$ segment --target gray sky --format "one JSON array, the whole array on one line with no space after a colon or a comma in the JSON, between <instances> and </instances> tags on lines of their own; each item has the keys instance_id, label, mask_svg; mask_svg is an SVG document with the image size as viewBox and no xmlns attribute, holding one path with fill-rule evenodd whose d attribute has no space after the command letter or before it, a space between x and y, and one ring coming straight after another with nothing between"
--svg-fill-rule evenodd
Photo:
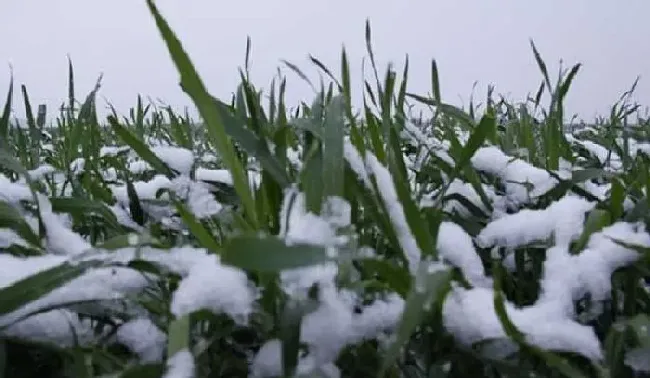
<instances>
[{"instance_id":1,"label":"gray sky","mask_svg":"<svg viewBox=\"0 0 650 378\"><path fill-rule=\"evenodd\" d=\"M372 26L375 53L383 68L391 60L401 69L406 53L410 58L410 91L425 94L430 90L430 59L435 58L439 65L443 100L457 104L468 100L474 81L479 81L475 97L483 99L487 84L494 83L497 91L517 100L536 90L541 78L529 45L532 37L555 77L561 58L567 67L579 61L584 64L567 99L567 111L591 120L596 113L607 113L611 104L641 75L635 98L645 105L650 105L650 25L647 21L650 5L649 0L547 0L543 1L501 0L394 1L344 0L311 1L269 0L224 2L213 0L158 0L159 7L185 46L211 92L226 100L238 84L238 67L243 65L247 34L252 38L252 76L257 87L267 87L283 58L295 63L318 83L317 69L306 58L310 52L338 74L341 45L345 45L351 61L356 101L360 99L360 77L361 57L365 54L364 23L368 17ZM0 97L3 103L10 77L8 65L12 63L17 84L26 84L33 103L45 102L53 109L66 98L67 72L67 53L74 60L78 97L85 96L100 73L105 73L101 94L123 112L135 104L137 94L155 97L180 108L190 103L178 86L178 77L143 0L2 0L0 4ZM288 70L288 101L294 105L300 99L312 101L310 88Z\"/></svg>"}]
</instances>

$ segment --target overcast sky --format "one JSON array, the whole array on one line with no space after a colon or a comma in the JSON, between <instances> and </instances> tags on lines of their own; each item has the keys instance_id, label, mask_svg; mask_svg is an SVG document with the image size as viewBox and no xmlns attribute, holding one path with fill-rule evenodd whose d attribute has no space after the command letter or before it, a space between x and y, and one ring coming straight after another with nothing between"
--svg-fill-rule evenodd
<instances>
[{"instance_id":1,"label":"overcast sky","mask_svg":"<svg viewBox=\"0 0 650 378\"><path fill-rule=\"evenodd\" d=\"M243 65L247 35L252 38L252 77L258 87L267 87L282 59L289 60L304 69L318 83L317 71L307 58L310 52L339 74L340 47L345 44L352 66L355 99L359 101L361 59L365 53L364 26L366 17L371 21L376 56L383 64L393 60L401 70L406 53L410 58L410 91L425 94L430 90L430 59L435 58L439 65L443 100L457 104L468 100L474 82L479 81L475 96L483 98L487 84L495 83L497 91L517 100L536 90L541 78L529 45L532 38L555 76L560 58L568 66L581 61L583 66L567 99L567 110L589 120L597 113L607 113L611 104L641 75L636 97L643 105L650 105L650 27L647 21L650 5L649 0L554 0L536 1L514 0L424 0L416 1L324 0L320 1L260 0L219 1L213 0L158 0L159 7L185 46L211 92L226 100L238 84L238 67ZM75 69L78 97L85 96L100 73L105 74L101 94L123 112L135 104L137 94L159 98L180 109L190 103L178 86L178 77L143 0L1 0L0 6L0 93L3 103L9 80L11 63L17 84L26 84L33 102L57 106L66 98L67 54L71 56ZM289 103L313 99L310 88L287 70Z\"/></svg>"}]
</instances>

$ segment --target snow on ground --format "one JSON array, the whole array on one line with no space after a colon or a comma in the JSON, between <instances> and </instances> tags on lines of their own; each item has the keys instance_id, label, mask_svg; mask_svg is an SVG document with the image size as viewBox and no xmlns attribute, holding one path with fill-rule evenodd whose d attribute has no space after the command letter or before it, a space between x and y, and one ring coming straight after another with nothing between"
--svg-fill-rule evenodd
<instances>
[{"instance_id":1,"label":"snow on ground","mask_svg":"<svg viewBox=\"0 0 650 378\"><path fill-rule=\"evenodd\" d=\"M454 286L443 305L444 326L463 344L506 336L494 309L493 280L487 276L476 247L485 248L502 247L509 251L536 242L548 243L538 302L522 309L507 301L506 312L531 343L546 349L576 352L596 361L603 358L602 347L592 328L578 322L573 303L588 293L596 300L608 299L611 275L615 269L638 260L639 254L616 243L615 239L650 248L650 236L641 224L617 222L591 235L581 254L569 254L569 245L583 234L585 216L597 205L571 193L539 210L520 209L555 187L558 182L545 170L508 155L495 146L480 147L470 161L476 171L499 178L506 192L498 195L492 186L481 184L493 206L491 214L472 185L456 178L443 193L463 196L488 216L488 222L474 239L458 224L444 220L439 227L436 247L442 261L435 266L457 266L472 287ZM131 246L108 252L94 249L88 240L71 230L68 218L55 213L48 198L38 193L39 214L46 231L42 246L49 252L45 256L19 257L0 253L0 289L27 277L58 265L90 259L104 260L104 265L92 269L42 297L0 317L1 334L71 346L77 341L86 346L96 341L94 325L75 316L71 308L58 308L89 301L108 311L120 303L128 305L132 319L121 324L113 340L128 347L142 362L162 361L167 337L147 316L145 311L129 300L154 286L156 277L122 265L137 258L159 265L182 277L171 301L170 311L176 318L200 310L226 314L244 325L255 310L260 293L242 270L222 264L218 256L200 248L178 247L167 250ZM306 374L318 372L331 378L341 375L334 363L343 347L394 332L404 310L405 300L393 292L362 306L358 293L336 286L339 264L331 262L283 271L280 276L283 290L295 301L306 298L308 290L317 282L320 287L316 310L306 315L301 325L301 341L309 346L309 354L300 358L298 372ZM195 153L186 149L159 144L151 148L155 155L180 175L171 179L160 174L132 183L145 211L163 218L171 216L170 204L155 201L170 201L166 189L180 198L197 218L208 218L223 211L225 206L214 199L209 182L233 185L228 170L198 167ZM326 248L333 258L354 240L340 230L352 227L350 205L342 198L327 198L321 215L307 212L304 195L295 186L284 191L279 235L287 244L304 243ZM343 157L367 190L381 199L412 274L416 274L422 254L407 221L389 170L369 150L362 153L346 138ZM265 377L281 374L281 347L278 339L268 340L251 360L252 375ZM147 229L131 221L128 188L119 181L115 170L101 173L115 181L107 186L116 201L110 208L120 223L139 232ZM427 149L416 156L412 167L417 169L431 153L450 165L449 145L428 136L408 123L404 136ZM33 200L34 196L24 181L13 181L0 173L0 199L22 211L19 202ZM168 359L165 378L193 377L195 368L192 353L185 348ZM613 171L621 168L620 158L596 143L571 136L570 141L585 148L602 163L609 161ZM0 229L0 248L27 243L12 230ZM471 213L460 201L446 201L444 211L470 217ZM139 159L130 159L128 169L133 175L151 171L150 165ZM608 195L609 187L588 181L583 187L603 200ZM29 171L33 181L58 173L50 164ZM132 153L125 147L106 146L99 151L102 158ZM291 150L289 156L295 166L301 167L301 151ZM650 150L649 144L637 143L631 149L634 154ZM422 201L422 207L434 205L438 189ZM86 162L80 158L70 170L82 172ZM574 167L564 160L560 174L569 174ZM250 181L259 186L260 174L250 171ZM32 216L29 225L38 233L38 224ZM638 364L632 353L627 360ZM215 162L214 156L201 162Z\"/></svg>"},{"instance_id":2,"label":"snow on ground","mask_svg":"<svg viewBox=\"0 0 650 378\"><path fill-rule=\"evenodd\" d=\"M471 160L472 164L476 170L488 173L500 178L506 187L506 196L508 206L513 209L517 209L521 206L545 194L557 185L557 181L545 170L536 167L523 160L511 157L505 154L497 147L492 146L478 149Z\"/></svg>"},{"instance_id":3,"label":"snow on ground","mask_svg":"<svg viewBox=\"0 0 650 378\"><path fill-rule=\"evenodd\" d=\"M193 378L195 375L195 368L196 370L194 359L192 354L188 349L184 349L171 356L167 362L167 369L163 378Z\"/></svg>"}]
</instances>

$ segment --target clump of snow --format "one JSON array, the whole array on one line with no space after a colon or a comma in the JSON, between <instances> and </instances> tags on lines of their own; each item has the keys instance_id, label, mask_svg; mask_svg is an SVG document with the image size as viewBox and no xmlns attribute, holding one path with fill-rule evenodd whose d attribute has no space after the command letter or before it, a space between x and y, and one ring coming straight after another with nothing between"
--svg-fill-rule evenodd
<instances>
[{"instance_id":1,"label":"clump of snow","mask_svg":"<svg viewBox=\"0 0 650 378\"><path fill-rule=\"evenodd\" d=\"M601 164L607 164L606 169L616 171L622 169L622 162L620 158L617 153L611 151L603 146L586 139L578 139L569 134L565 135L566 139L570 142L581 146L587 150L592 155L598 159Z\"/></svg>"},{"instance_id":2,"label":"clump of snow","mask_svg":"<svg viewBox=\"0 0 650 378\"><path fill-rule=\"evenodd\" d=\"M208 153L204 153L201 157L201 161L204 163L214 163L218 162L218 159L216 155L214 154Z\"/></svg>"},{"instance_id":3,"label":"clump of snow","mask_svg":"<svg viewBox=\"0 0 650 378\"><path fill-rule=\"evenodd\" d=\"M258 378L267 378L281 376L282 374L282 347L280 339L270 339L260 349L254 358L251 365L251 376ZM314 368L313 358L309 356L299 358L298 367L297 365L296 372L300 375L309 374Z\"/></svg>"},{"instance_id":4,"label":"clump of snow","mask_svg":"<svg viewBox=\"0 0 650 378\"><path fill-rule=\"evenodd\" d=\"M251 376L258 378L273 377L282 375L282 362L283 357L281 340L277 339L272 339L267 341L260 349L254 358L251 367ZM304 361L299 361L297 372L300 374L304 374Z\"/></svg>"},{"instance_id":5,"label":"clump of snow","mask_svg":"<svg viewBox=\"0 0 650 378\"><path fill-rule=\"evenodd\" d=\"M350 344L355 344L364 340L378 337L383 331L393 330L400 318L404 307L404 300L396 295L391 295L384 300L378 299L370 305L364 307L361 314L354 314L353 309L355 297L351 292L338 292L334 289L330 288L321 291L321 304L315 311L305 316L301 325L301 341L309 346L309 354L299 359L298 372L302 374L309 374L318 371L332 377L337 377L339 373L334 363L341 349ZM280 375L282 367L280 340L274 339L266 342L255 357L251 365L251 372L254 377L270 377Z\"/></svg>"},{"instance_id":6,"label":"clump of snow","mask_svg":"<svg viewBox=\"0 0 650 378\"><path fill-rule=\"evenodd\" d=\"M53 173L57 170L52 166L48 164L44 164L46 165L42 165L35 169L27 171L29 175L32 180L40 180L45 177L45 176Z\"/></svg>"},{"instance_id":7,"label":"clump of snow","mask_svg":"<svg viewBox=\"0 0 650 378\"><path fill-rule=\"evenodd\" d=\"M618 222L591 236L585 249L579 254L573 257L575 261L571 266L573 273L577 278L579 285L574 288L574 300L578 299L586 293L590 293L593 300L599 301L609 298L611 287L611 274L617 269L637 261L640 257L639 253L614 242L619 241L633 246L650 247L650 237L642 224L637 224ZM557 277L549 277L549 281L557 281ZM568 292L569 287L563 289ZM565 275L567 270L564 266Z\"/></svg>"},{"instance_id":8,"label":"clump of snow","mask_svg":"<svg viewBox=\"0 0 650 378\"><path fill-rule=\"evenodd\" d=\"M0 317L0 326L8 326L4 331L8 335L17 336L30 340L56 343L65 346L73 346L75 341L75 333L85 344L95 339L91 322L78 320L69 310L51 310L24 318L28 315L57 306L64 306L80 302L91 301L115 301L139 294L148 284L146 276L135 270L123 267L106 267L92 269L62 286L55 289L37 300L28 303L16 310ZM3 255L3 267L12 267L13 276L8 280L2 282L3 286L7 286L18 280L63 263L65 258L57 256L50 256L21 258ZM72 329L66 324L70 322Z\"/></svg>"},{"instance_id":9,"label":"clump of snow","mask_svg":"<svg viewBox=\"0 0 650 378\"><path fill-rule=\"evenodd\" d=\"M334 290L321 290L321 303L318 309L304 317L301 324L301 341L309 345L310 356L313 356L315 364L320 365L331 362L335 360L340 350L347 344L353 324L353 304L351 296L341 295Z\"/></svg>"},{"instance_id":10,"label":"clump of snow","mask_svg":"<svg viewBox=\"0 0 650 378\"><path fill-rule=\"evenodd\" d=\"M137 296L151 284L151 276L123 266L94 268L42 297L0 317L0 326L7 326L1 334L35 341L50 342L63 346L75 346L75 336L83 346L98 340L93 323L88 320L81 320L71 311L66 309L48 310L54 306L68 306L76 303L92 301L97 308L111 309L115 301L124 301ZM181 275L182 279L178 288L173 295L171 306L172 314L179 316L202 309L230 315L234 320L242 322L248 318L257 295L255 288L250 285L245 273L237 269L220 265L215 255L209 254L204 250L188 248L175 248L165 251L147 247L138 248L128 247L108 254L96 253L89 258L125 263L135 258L160 264L172 271ZM116 336L116 341L125 345L144 361L160 360L166 337L150 320L138 316L133 320L122 325ZM52 255L23 258L0 254L0 261L7 272L0 279L0 287L5 287L16 281L68 261L69 257ZM41 310L45 312L25 317Z\"/></svg>"},{"instance_id":11,"label":"clump of snow","mask_svg":"<svg viewBox=\"0 0 650 378\"><path fill-rule=\"evenodd\" d=\"M92 322L88 319L80 320L77 314L67 310L52 310L29 317L19 322L10 325L2 330L0 334L6 337L13 337L33 342L50 343L62 347L72 347L76 345L87 346L91 345L96 339L95 331Z\"/></svg>"},{"instance_id":12,"label":"clump of snow","mask_svg":"<svg viewBox=\"0 0 650 378\"><path fill-rule=\"evenodd\" d=\"M223 205L216 201L209 189L207 185L200 182L193 181L187 176L180 176L172 180L171 187L184 201L194 215L200 219L209 217L219 213L223 209Z\"/></svg>"},{"instance_id":13,"label":"clump of snow","mask_svg":"<svg viewBox=\"0 0 650 378\"><path fill-rule=\"evenodd\" d=\"M444 196L459 195L463 197L472 204L481 210L485 215L491 215L488 209L477 192L471 184L464 182L459 179L454 179L448 186L446 191L444 192ZM474 215L460 202L455 199L450 199L444 203L443 210L449 213L455 212L464 217L470 217ZM496 195L492 188L482 184L482 188L487 196L491 201L493 205L497 205L494 210L499 214L505 213L505 206L500 206L500 196ZM421 204L422 207L433 206L434 201L430 198L424 198ZM431 193L430 197L434 197L440 195L441 190L436 190Z\"/></svg>"},{"instance_id":14,"label":"clump of snow","mask_svg":"<svg viewBox=\"0 0 650 378\"><path fill-rule=\"evenodd\" d=\"M449 147L448 145L435 138L425 136L423 132L410 122L405 122L403 131L402 132L403 136L411 139L416 145L426 147L421 152L416 162L416 167L420 167L424 160L431 154L433 154L450 165L455 165L453 158L449 155L447 151Z\"/></svg>"},{"instance_id":15,"label":"clump of snow","mask_svg":"<svg viewBox=\"0 0 650 378\"><path fill-rule=\"evenodd\" d=\"M326 287L330 287L334 285L334 280L338 273L338 265L334 262L328 262L320 264L292 269L286 269L281 272L282 286L284 291L288 293L293 298L307 298L307 292L314 284L318 284L321 288Z\"/></svg>"},{"instance_id":16,"label":"clump of snow","mask_svg":"<svg viewBox=\"0 0 650 378\"><path fill-rule=\"evenodd\" d=\"M118 180L118 173L116 169L112 167L109 168L101 172L103 180L107 182L113 182Z\"/></svg>"},{"instance_id":17,"label":"clump of snow","mask_svg":"<svg viewBox=\"0 0 650 378\"><path fill-rule=\"evenodd\" d=\"M217 256L205 250L186 247L172 249L165 251L149 247L136 248L130 247L111 252L111 261L125 263L137 258L158 264L182 277L181 281L173 296L171 306L171 312L178 317L200 310L208 310L218 313L224 313L229 315L236 321L245 322L253 309L253 303L257 297L257 291L249 282L245 272L239 269L221 264Z\"/></svg>"},{"instance_id":18,"label":"clump of snow","mask_svg":"<svg viewBox=\"0 0 650 378\"><path fill-rule=\"evenodd\" d=\"M29 247L29 243L28 243L12 230L4 229L0 229L0 248L7 248L13 245L16 245L24 247Z\"/></svg>"},{"instance_id":19,"label":"clump of snow","mask_svg":"<svg viewBox=\"0 0 650 378\"><path fill-rule=\"evenodd\" d=\"M579 324L574 318L574 302L589 294L594 301L609 299L611 274L618 268L639 259L638 253L618 244L614 240L644 247L650 246L650 237L641 224L616 223L591 236L585 249L579 255L571 255L568 250L569 242L581 233L581 225L576 216L588 210L588 202L573 202L574 206L567 206L565 217L577 219L553 221L551 223L559 222L559 226L564 228L560 234L557 230L539 224L539 220L534 220L537 228L516 226L518 222L502 222L484 234L484 240L497 241L509 246L517 246L552 233L556 232L556 245L548 249L541 284L541 296L534 305L523 308L516 308L510 303L506 302L507 313L516 326L526 335L528 342L547 349L576 352L592 359L602 359L600 343L592 328ZM493 291L486 287L476 287L470 290L456 287L445 300L443 312L445 327L453 333L459 341L468 345L481 340L506 337L493 306ZM529 213L528 219L536 216L543 212ZM516 218L516 214L510 217L522 223L524 218Z\"/></svg>"},{"instance_id":20,"label":"clump of snow","mask_svg":"<svg viewBox=\"0 0 650 378\"><path fill-rule=\"evenodd\" d=\"M137 181L133 183L134 188L140 201L156 200L159 192L166 189L171 191L180 197L189 208L192 213L200 219L209 217L219 213L223 209L223 205L217 201L209 190L208 185L201 182L194 181L185 175L181 175L171 180L163 175L156 175L149 181ZM130 201L126 186L110 185L114 196L124 209L128 208ZM141 203L142 207L146 212L150 213L154 212L159 214L158 218L171 215L171 208L153 204ZM169 195L163 191L158 199L165 200L169 200ZM120 210L116 210L116 214L120 214Z\"/></svg>"},{"instance_id":21,"label":"clump of snow","mask_svg":"<svg viewBox=\"0 0 650 378\"><path fill-rule=\"evenodd\" d=\"M196 373L196 368L194 358L190 351L187 349L182 349L169 358L167 362L167 369L163 377L164 378L194 378Z\"/></svg>"},{"instance_id":22,"label":"clump of snow","mask_svg":"<svg viewBox=\"0 0 650 378\"><path fill-rule=\"evenodd\" d=\"M513 214L504 216L489 223L479 234L477 240L481 247L485 248L495 245L514 248L538 241L544 241L554 235L555 244L567 245L582 233L584 221L584 214L594 208L595 204L577 196L567 195L558 201L554 202L547 208L543 210L533 210L525 209Z\"/></svg>"},{"instance_id":23,"label":"clump of snow","mask_svg":"<svg viewBox=\"0 0 650 378\"><path fill-rule=\"evenodd\" d=\"M164 348L166 343L167 337L160 329L147 318L137 318L120 325L116 333L116 338L119 343L126 346L139 357L141 362L146 363L152 363L162 361L164 354Z\"/></svg>"},{"instance_id":24,"label":"clump of snow","mask_svg":"<svg viewBox=\"0 0 650 378\"><path fill-rule=\"evenodd\" d=\"M352 328L349 338L352 340L347 343L349 344L377 337L382 331L394 329L402 315L406 301L396 294L390 294L384 299L377 299L371 304L362 308L362 313L354 315L352 321Z\"/></svg>"},{"instance_id":25,"label":"clump of snow","mask_svg":"<svg viewBox=\"0 0 650 378\"><path fill-rule=\"evenodd\" d=\"M603 201L607 199L609 195L612 185L608 183L606 184L597 184L589 180L578 184L579 188L580 187L596 197L601 201Z\"/></svg>"},{"instance_id":26,"label":"clump of snow","mask_svg":"<svg viewBox=\"0 0 650 378\"><path fill-rule=\"evenodd\" d=\"M458 225L452 222L441 222L437 240L437 249L441 258L458 267L473 286L491 287L491 280L486 278L482 262L475 249L470 236Z\"/></svg>"},{"instance_id":27,"label":"clump of snow","mask_svg":"<svg viewBox=\"0 0 650 378\"><path fill-rule=\"evenodd\" d=\"M210 181L233 185L233 181L230 172L226 169L208 169L200 167L195 170L195 176L197 180L206 181Z\"/></svg>"},{"instance_id":28,"label":"clump of snow","mask_svg":"<svg viewBox=\"0 0 650 378\"><path fill-rule=\"evenodd\" d=\"M479 148L471 159L472 164L474 168L480 171L492 174L500 178L505 185L507 198L511 207L516 208L531 201L553 189L557 184L557 180L552 177L547 171L536 167L520 159L511 157L505 154L497 147L492 146L488 147ZM531 189L526 187L530 185Z\"/></svg>"},{"instance_id":29,"label":"clump of snow","mask_svg":"<svg viewBox=\"0 0 650 378\"><path fill-rule=\"evenodd\" d=\"M119 267L107 267L92 269L86 273L33 302L23 307L21 312L44 307L63 304L72 301L89 301L122 299L129 295L139 294L149 283L146 276L132 268Z\"/></svg>"},{"instance_id":30,"label":"clump of snow","mask_svg":"<svg viewBox=\"0 0 650 378\"><path fill-rule=\"evenodd\" d=\"M0 173L0 199L9 203L15 204L21 201L26 201L32 199L32 195L31 191L27 185L22 183L17 183L11 182L11 180L4 175Z\"/></svg>"},{"instance_id":31,"label":"clump of snow","mask_svg":"<svg viewBox=\"0 0 650 378\"><path fill-rule=\"evenodd\" d=\"M320 216L306 210L306 201L304 193L299 193L294 189L287 189L280 215L280 234L288 244L303 243L328 247L342 246L349 241L347 236L338 234L338 229L350 225L351 213L350 205L344 199L333 197L325 199Z\"/></svg>"},{"instance_id":32,"label":"clump of snow","mask_svg":"<svg viewBox=\"0 0 650 378\"><path fill-rule=\"evenodd\" d=\"M338 273L338 264L332 261L326 263L281 271L282 289L289 294L293 301L306 299L309 288L316 283L319 288L319 305L314 311L304 316L301 325L301 341L309 347L309 353L300 359L298 369L299 373L308 374L318 371L338 377L338 371L333 364L342 348L368 338L372 338L385 331L395 327L403 310L404 300L396 295L390 295L384 299L376 299L371 305L361 306L361 313L355 313L355 307L360 299L352 292L342 289L338 289L335 281ZM320 216L306 211L304 195L293 188L286 190L281 215L280 235L289 243L299 242L334 248L346 243L348 239L337 234L338 228L350 226L350 205L340 198L330 198L326 199ZM265 377L281 374L281 349L279 340L270 340L262 348L253 360L251 371L254 376Z\"/></svg>"},{"instance_id":33,"label":"clump of snow","mask_svg":"<svg viewBox=\"0 0 650 378\"><path fill-rule=\"evenodd\" d=\"M172 314L178 317L200 310L206 309L218 313L225 313L231 316L235 321L245 322L252 311L252 306L257 295L249 283L245 272L231 267L221 265L215 256L212 261L206 260L201 264L197 264L190 268L187 277L180 282L178 289L174 292L171 307Z\"/></svg>"},{"instance_id":34,"label":"clump of snow","mask_svg":"<svg viewBox=\"0 0 650 378\"><path fill-rule=\"evenodd\" d=\"M53 213L51 204L48 198L38 192L37 196L39 204L41 218L46 230L48 250L52 253L59 254L74 255L78 255L90 249L91 245L83 238L69 228L62 224L60 219L57 215Z\"/></svg>"},{"instance_id":35,"label":"clump of snow","mask_svg":"<svg viewBox=\"0 0 650 378\"><path fill-rule=\"evenodd\" d=\"M528 342L539 347L552 350L576 352L594 360L601 360L602 354L599 341L591 327L580 324L575 321L541 306L532 306L519 309L510 303L506 302L506 311L509 317L518 329L525 334ZM444 327L452 332L458 341L468 346L483 340L507 337L494 308L494 292L490 289L477 287L469 290L461 288L454 288L445 301L443 308Z\"/></svg>"},{"instance_id":36,"label":"clump of snow","mask_svg":"<svg viewBox=\"0 0 650 378\"><path fill-rule=\"evenodd\" d=\"M231 173L226 169L209 169L200 167L196 169L195 174L196 179L200 181L215 182L230 185L235 185ZM258 187L261 182L261 176L259 173L252 171L248 171L249 184L254 187Z\"/></svg>"},{"instance_id":37,"label":"clump of snow","mask_svg":"<svg viewBox=\"0 0 650 378\"><path fill-rule=\"evenodd\" d=\"M75 159L75 160L71 162L69 168L72 173L76 175L81 174L85 169L86 160L84 158L80 157Z\"/></svg>"},{"instance_id":38,"label":"clump of snow","mask_svg":"<svg viewBox=\"0 0 650 378\"><path fill-rule=\"evenodd\" d=\"M297 146L297 148L287 148L286 152L287 154L287 158L289 161L296 169L301 170L303 166L303 163L301 159L302 151L302 146Z\"/></svg>"},{"instance_id":39,"label":"clump of snow","mask_svg":"<svg viewBox=\"0 0 650 378\"><path fill-rule=\"evenodd\" d=\"M128 146L104 146L100 148L100 150L99 156L103 157L110 156L108 157L116 156L121 153L131 150L132 149Z\"/></svg>"},{"instance_id":40,"label":"clump of snow","mask_svg":"<svg viewBox=\"0 0 650 378\"><path fill-rule=\"evenodd\" d=\"M143 160L137 159L139 160L132 161L128 163L128 169L131 173L136 174L141 174L145 172L153 169L149 163Z\"/></svg>"},{"instance_id":41,"label":"clump of snow","mask_svg":"<svg viewBox=\"0 0 650 378\"><path fill-rule=\"evenodd\" d=\"M15 282L30 276L54 267L66 261L66 258L62 256L50 255L35 256L27 258L22 258L6 254L0 254L0 265L3 269L3 273L0 277L0 287L6 287L11 285Z\"/></svg>"},{"instance_id":42,"label":"clump of snow","mask_svg":"<svg viewBox=\"0 0 650 378\"><path fill-rule=\"evenodd\" d=\"M646 373L650 372L650 347L638 347L640 348L635 348L626 352L625 355L624 363L631 368L636 372L642 372Z\"/></svg>"},{"instance_id":43,"label":"clump of snow","mask_svg":"<svg viewBox=\"0 0 650 378\"><path fill-rule=\"evenodd\" d=\"M195 160L194 153L190 150L181 147L163 146L151 147L151 151L170 168L182 174L187 175L191 172Z\"/></svg>"},{"instance_id":44,"label":"clump of snow","mask_svg":"<svg viewBox=\"0 0 650 378\"><path fill-rule=\"evenodd\" d=\"M171 181L163 175L159 174L153 177L150 181L137 181L133 183L136 192L140 200L151 200L156 199L156 193L162 189L171 189ZM117 201L128 206L129 202L129 198L125 184L120 186L114 185L109 185Z\"/></svg>"},{"instance_id":45,"label":"clump of snow","mask_svg":"<svg viewBox=\"0 0 650 378\"><path fill-rule=\"evenodd\" d=\"M142 232L146 229L138 224L132 219L127 206L129 206L117 203L109 208L116 218L119 224L126 227L139 232Z\"/></svg>"}]
</instances>

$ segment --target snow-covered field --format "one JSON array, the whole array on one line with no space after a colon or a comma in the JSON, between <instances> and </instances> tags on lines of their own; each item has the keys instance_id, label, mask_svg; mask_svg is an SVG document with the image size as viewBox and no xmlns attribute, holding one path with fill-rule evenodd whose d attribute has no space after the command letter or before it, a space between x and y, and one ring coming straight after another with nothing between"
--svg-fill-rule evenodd
<instances>
[{"instance_id":1,"label":"snow-covered field","mask_svg":"<svg viewBox=\"0 0 650 378\"><path fill-rule=\"evenodd\" d=\"M262 105L252 84L243 81L233 104L207 101L201 85L188 86L205 121L200 126L168 109L158 109L139 103L130 116L96 122L92 92L78 112L64 112L47 131L28 121L26 127L11 127L7 117L0 118L0 338L3 369L19 375L36 364L58 366L52 376L189 377L242 376L366 376L425 377L507 376L632 377L650 372L650 291L646 282L650 276L647 190L650 185L650 139L647 120L638 119L635 127L620 127L630 104L618 103L609 122L567 133L556 118L562 116L555 101L534 121L544 104L527 103L516 111L505 103L469 113L434 100L408 96L393 82L369 86L364 117L355 116L346 99L349 88L343 78L340 95L323 93L312 105L288 112L278 92ZM405 101L429 101L435 111L426 119L411 119L396 104L372 101L391 95L403 106ZM44 356L14 351L24 343ZM185 66L182 77L192 84L193 70ZM170 43L170 52L178 61L183 55Z\"/></svg>"},{"instance_id":2,"label":"snow-covered field","mask_svg":"<svg viewBox=\"0 0 650 378\"><path fill-rule=\"evenodd\" d=\"M173 171L171 178L159 173L129 145L105 145L93 156L75 158L68 166L55 165L58 139L41 146L41 162L27 172L34 186L41 182L45 190L33 192L24 176L11 174L12 165L5 160L6 173L0 176L0 190L6 214L0 239L3 248L1 286L17 305L2 312L2 334L19 339L52 343L64 347L117 343L125 345L139 363L161 362L167 357L168 371L193 370L192 344L202 342L200 337L168 355L170 326L201 310L228 315L235 323L251 326L251 318L265 311L260 301L268 289L245 273L257 271L279 273L280 287L290 297L287 307L310 301L308 291L317 284L320 292L300 323L300 340L309 347L309 354L299 359L297 371L338 375L335 361L344 348L375 338L388 348L408 305L421 306L410 311L432 311L430 279L439 287L451 268L459 268L467 285L453 284L442 300L442 326L460 346L508 337L494 308L494 271L483 263L489 256L501 258L508 274L514 275L533 270L530 259L542 260L538 299L525 307L506 300L507 315L529 343L550 351L574 352L597 363L605 359L603 344L589 321L603 315L605 302L611 305L613 271L639 261L642 254L617 242L650 248L650 237L643 222L624 220L645 199L627 195L612 203L612 182L595 179L576 180L582 173L626 181L622 158L613 153L607 161L605 146L569 134L564 137L578 151L572 161L561 159L561 168L550 172L503 152L497 145L476 148L466 168L481 179L478 189L461 174L448 175L441 171L441 186L416 178L426 166L436 166L435 160L456 164L447 144L408 122L399 142L417 152L400 156L411 178L397 185L420 198L415 214L404 210L392 171L370 149L363 153L345 136L343 142L344 169L351 173L342 184L373 200L363 206L356 196L324 196L320 214L307 210L305 188L317 191L299 179L283 189L278 214L258 213L278 221L278 233L265 226L255 233L231 222L238 209L217 199L218 184L231 188L233 177L209 156L159 140L147 143L152 156ZM282 338L269 337L249 359L251 371L260 376L281 375ZM411 281L411 295L392 290L390 278L364 274L348 263L352 261L391 265ZM287 148L287 170L299 177L306 172L304 148ZM412 226L427 214L441 215L436 234L427 234L419 241ZM34 295L23 300L17 291L32 283L19 281L41 272ZM248 181L253 190L265 187L264 178L251 161ZM387 290L370 294L357 285L387 278ZM153 314L141 301L159 301L165 312ZM593 302L589 308L577 312L575 304L587 295ZM648 144L632 142L631 157L645 151ZM573 182L578 192L569 187L547 198L563 182ZM113 317L114 325L102 324L91 315ZM465 152L469 134L460 132L457 139ZM93 187L103 187L107 201L98 199ZM620 206L619 220L612 217L611 207ZM381 214L365 215L374 204ZM154 264L155 270L141 269L144 262ZM383 243L376 249L361 240ZM279 261L266 264L246 259L274 260ZM370 233L379 228L370 238L359 238L361 233ZM435 245L420 246L421 240L435 241ZM263 202L264 194L257 190L255 200ZM171 280L177 282L173 291L166 287ZM352 218L352 205L362 214ZM381 227L390 228L392 235L383 234ZM370 295L371 303L360 303ZM641 279L639 289L647 290Z\"/></svg>"}]
</instances>

